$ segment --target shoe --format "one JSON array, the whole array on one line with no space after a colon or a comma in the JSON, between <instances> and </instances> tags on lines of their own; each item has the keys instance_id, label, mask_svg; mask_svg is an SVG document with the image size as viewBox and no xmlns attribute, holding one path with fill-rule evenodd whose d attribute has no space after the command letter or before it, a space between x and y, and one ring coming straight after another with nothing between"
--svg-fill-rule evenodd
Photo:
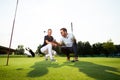
<instances>
[{"instance_id":1,"label":"shoe","mask_svg":"<svg viewBox=\"0 0 120 80\"><path fill-rule=\"evenodd\" d=\"M52 51L52 55L57 55L57 52L53 50Z\"/></svg>"},{"instance_id":2,"label":"shoe","mask_svg":"<svg viewBox=\"0 0 120 80\"><path fill-rule=\"evenodd\" d=\"M46 56L45 58L46 62L48 59Z\"/></svg>"},{"instance_id":3,"label":"shoe","mask_svg":"<svg viewBox=\"0 0 120 80\"><path fill-rule=\"evenodd\" d=\"M75 62L80 60L73 60L70 62Z\"/></svg>"},{"instance_id":4,"label":"shoe","mask_svg":"<svg viewBox=\"0 0 120 80\"><path fill-rule=\"evenodd\" d=\"M68 63L70 60L71 59L67 59Z\"/></svg>"},{"instance_id":5,"label":"shoe","mask_svg":"<svg viewBox=\"0 0 120 80\"><path fill-rule=\"evenodd\" d=\"M70 57L67 57L67 61L70 61Z\"/></svg>"},{"instance_id":6,"label":"shoe","mask_svg":"<svg viewBox=\"0 0 120 80\"><path fill-rule=\"evenodd\" d=\"M75 62L75 60L70 61L73 62Z\"/></svg>"},{"instance_id":7,"label":"shoe","mask_svg":"<svg viewBox=\"0 0 120 80\"><path fill-rule=\"evenodd\" d=\"M57 61L55 59L51 59L52 63L53 62Z\"/></svg>"},{"instance_id":8,"label":"shoe","mask_svg":"<svg viewBox=\"0 0 120 80\"><path fill-rule=\"evenodd\" d=\"M80 60L76 60L74 61L78 61Z\"/></svg>"},{"instance_id":9,"label":"shoe","mask_svg":"<svg viewBox=\"0 0 120 80\"><path fill-rule=\"evenodd\" d=\"M48 58L48 55L45 55L45 59L47 62Z\"/></svg>"},{"instance_id":10,"label":"shoe","mask_svg":"<svg viewBox=\"0 0 120 80\"><path fill-rule=\"evenodd\" d=\"M70 60L67 60L67 62L70 62Z\"/></svg>"},{"instance_id":11,"label":"shoe","mask_svg":"<svg viewBox=\"0 0 120 80\"><path fill-rule=\"evenodd\" d=\"M45 60L48 61L47 57Z\"/></svg>"}]
</instances>

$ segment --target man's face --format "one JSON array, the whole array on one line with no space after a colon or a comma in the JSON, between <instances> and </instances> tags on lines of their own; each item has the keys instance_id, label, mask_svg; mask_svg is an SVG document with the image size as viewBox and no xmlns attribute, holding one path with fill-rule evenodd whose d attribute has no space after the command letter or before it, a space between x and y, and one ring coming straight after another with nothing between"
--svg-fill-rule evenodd
<instances>
[{"instance_id":1,"label":"man's face","mask_svg":"<svg viewBox=\"0 0 120 80\"><path fill-rule=\"evenodd\" d=\"M60 30L61 36L66 37L67 34L68 33L62 30Z\"/></svg>"},{"instance_id":2,"label":"man's face","mask_svg":"<svg viewBox=\"0 0 120 80\"><path fill-rule=\"evenodd\" d=\"M51 36L52 32L52 30L48 30L48 35Z\"/></svg>"}]
</instances>

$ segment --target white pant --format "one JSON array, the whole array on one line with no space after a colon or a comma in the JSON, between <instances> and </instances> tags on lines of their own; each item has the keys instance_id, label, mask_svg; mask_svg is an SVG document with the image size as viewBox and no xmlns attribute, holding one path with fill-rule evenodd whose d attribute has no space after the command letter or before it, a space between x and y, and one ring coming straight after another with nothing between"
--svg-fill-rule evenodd
<instances>
[{"instance_id":1,"label":"white pant","mask_svg":"<svg viewBox=\"0 0 120 80\"><path fill-rule=\"evenodd\" d=\"M56 51L52 50L52 44L47 44L47 45L41 48L41 52L46 54L46 58L49 57L51 58L49 59L53 59L53 55L57 54L56 53Z\"/></svg>"},{"instance_id":2,"label":"white pant","mask_svg":"<svg viewBox=\"0 0 120 80\"><path fill-rule=\"evenodd\" d=\"M56 55L57 54L55 50L52 50L52 55L54 59L54 55ZM45 55L45 59L49 59L47 58L51 55L48 54L48 52L44 54L47 54Z\"/></svg>"}]
</instances>

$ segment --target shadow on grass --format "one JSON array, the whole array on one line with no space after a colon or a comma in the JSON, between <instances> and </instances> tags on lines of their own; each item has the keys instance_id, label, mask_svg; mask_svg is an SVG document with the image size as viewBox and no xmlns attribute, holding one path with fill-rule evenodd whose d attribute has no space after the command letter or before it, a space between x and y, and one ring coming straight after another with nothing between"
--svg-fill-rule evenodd
<instances>
[{"instance_id":1,"label":"shadow on grass","mask_svg":"<svg viewBox=\"0 0 120 80\"><path fill-rule=\"evenodd\" d=\"M44 61L46 60L37 62L32 66L30 67L34 69L33 70L29 72L27 76L30 77L34 77L32 78L36 77L39 77L44 75L48 73L49 72L48 69L50 67L54 67L55 68L59 67L58 63L54 63L49 61Z\"/></svg>"},{"instance_id":2,"label":"shadow on grass","mask_svg":"<svg viewBox=\"0 0 120 80\"><path fill-rule=\"evenodd\" d=\"M67 66L75 67L79 69L79 71L90 77L95 79L96 80L120 80L120 71L115 68L107 66L97 64L89 62L81 61L77 62L75 62L74 65L67 64L69 65Z\"/></svg>"},{"instance_id":3,"label":"shadow on grass","mask_svg":"<svg viewBox=\"0 0 120 80\"><path fill-rule=\"evenodd\" d=\"M30 67L34 69L30 71L27 75L29 77L33 77L31 78L38 77L42 76L48 73L49 72L48 68L52 67L53 68L59 68L63 66L70 66L72 70L72 67L78 68L79 70L79 72L81 72L89 77L94 78L96 80L120 80L120 71L119 71L115 68L114 67L106 66L102 65L89 62L83 61L73 62L75 63L69 62L64 62L63 64L59 65L59 63L55 63L48 61L38 61L40 62L36 62L33 66Z\"/></svg>"}]
</instances>

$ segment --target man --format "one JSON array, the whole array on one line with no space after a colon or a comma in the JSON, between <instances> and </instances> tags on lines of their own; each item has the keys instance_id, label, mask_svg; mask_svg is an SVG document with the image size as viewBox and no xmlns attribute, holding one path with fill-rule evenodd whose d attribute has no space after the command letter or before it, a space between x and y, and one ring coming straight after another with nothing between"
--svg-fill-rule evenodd
<instances>
[{"instance_id":1,"label":"man","mask_svg":"<svg viewBox=\"0 0 120 80\"><path fill-rule=\"evenodd\" d=\"M47 34L48 33L44 38L44 42L41 49L41 52L46 54L45 57L45 58L47 61L49 56L51 61L55 61L54 57L52 56L55 55L56 55L56 51L55 51L51 48L54 46L58 46L54 43L54 39L52 35L51 37L52 31L52 29L48 29L48 30Z\"/></svg>"},{"instance_id":2,"label":"man","mask_svg":"<svg viewBox=\"0 0 120 80\"><path fill-rule=\"evenodd\" d=\"M62 45L61 50L62 52L66 54L68 62L69 60L70 62L70 53L72 53L73 51L74 55L74 60L73 58L72 62L78 61L78 57L77 48L76 40L73 34L67 33L67 29L65 28L61 28L60 31L62 37L60 41L59 45Z\"/></svg>"}]
</instances>

